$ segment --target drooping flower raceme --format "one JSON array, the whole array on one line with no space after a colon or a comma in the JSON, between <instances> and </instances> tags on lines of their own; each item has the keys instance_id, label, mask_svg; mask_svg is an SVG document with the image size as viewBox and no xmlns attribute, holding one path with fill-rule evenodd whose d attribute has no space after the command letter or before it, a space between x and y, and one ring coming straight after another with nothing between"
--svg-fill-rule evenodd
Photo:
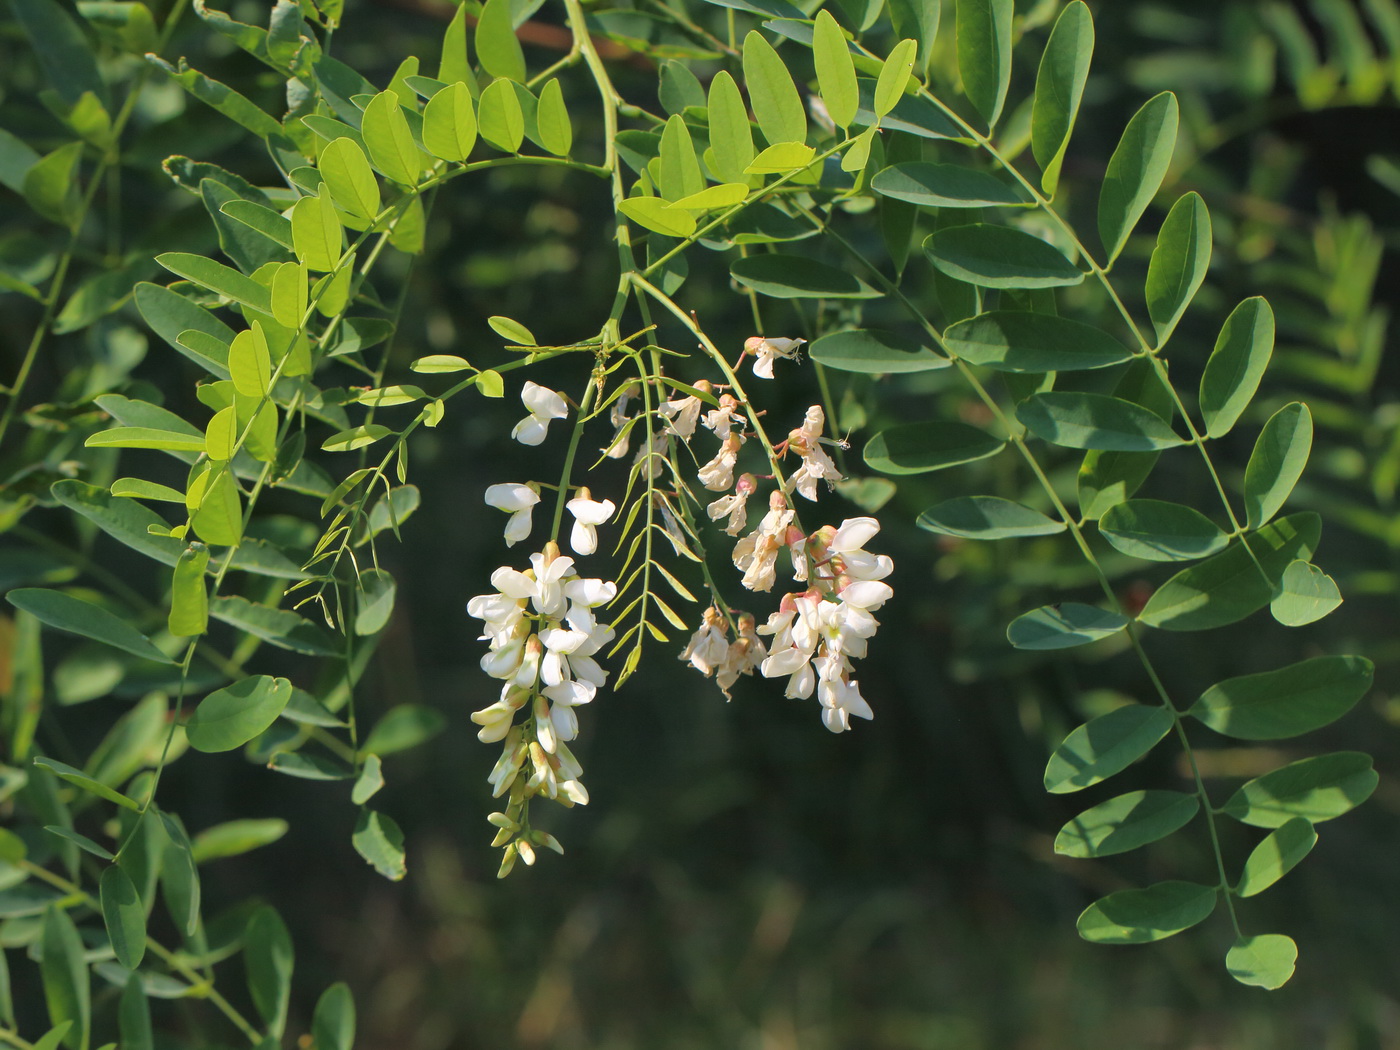
<instances>
[{"instance_id":1,"label":"drooping flower raceme","mask_svg":"<svg viewBox=\"0 0 1400 1050\"><path fill-rule=\"evenodd\" d=\"M467 604L469 614L482 621L488 651L481 661L482 670L503 683L498 701L470 715L484 743L503 742L503 752L489 778L496 798L508 794L507 810L490 818L500 830L495 845L508 845L500 874L507 873L517 856L532 864L532 842L563 851L553 839L529 828L525 818L527 801L538 794L568 806L586 803L589 797L580 780L583 770L567 745L578 733L576 708L592 701L608 676L593 657L615 636L611 625L598 623L595 611L617 595L615 583L578 576L573 558L562 555L552 542L542 552L530 555L531 568L521 571L504 565L491 575L494 593L475 596Z\"/></svg>"},{"instance_id":2,"label":"drooping flower raceme","mask_svg":"<svg viewBox=\"0 0 1400 1050\"><path fill-rule=\"evenodd\" d=\"M542 444L545 439L549 422L554 418L567 418L567 406L562 396L556 392L528 380L523 386L521 399L530 414L513 427L511 437L523 444L534 446Z\"/></svg>"}]
</instances>

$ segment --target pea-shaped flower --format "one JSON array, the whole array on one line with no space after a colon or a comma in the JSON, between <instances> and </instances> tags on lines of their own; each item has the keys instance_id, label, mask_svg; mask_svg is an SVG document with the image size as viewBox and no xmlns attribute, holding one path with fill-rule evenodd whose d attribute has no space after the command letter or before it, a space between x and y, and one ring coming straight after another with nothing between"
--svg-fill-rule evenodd
<instances>
[{"instance_id":1,"label":"pea-shaped flower","mask_svg":"<svg viewBox=\"0 0 1400 1050\"><path fill-rule=\"evenodd\" d=\"M511 514L504 531L504 538L508 547L528 537L531 530L533 509L540 501L539 491L531 485L516 483L505 483L488 486L483 499L488 505Z\"/></svg>"},{"instance_id":2,"label":"pea-shaped flower","mask_svg":"<svg viewBox=\"0 0 1400 1050\"><path fill-rule=\"evenodd\" d=\"M581 555L589 555L595 552L597 548L596 526L606 522L615 511L615 504L610 500L594 501L589 490L585 487L579 490L579 495L565 505L575 519L570 538L570 544L575 553Z\"/></svg>"},{"instance_id":3,"label":"pea-shaped flower","mask_svg":"<svg viewBox=\"0 0 1400 1050\"><path fill-rule=\"evenodd\" d=\"M534 446L542 443L546 437L548 424L553 419L567 417L567 406L562 396L556 392L528 380L522 389L521 400L531 414L516 424L510 437L524 444Z\"/></svg>"}]
</instances>

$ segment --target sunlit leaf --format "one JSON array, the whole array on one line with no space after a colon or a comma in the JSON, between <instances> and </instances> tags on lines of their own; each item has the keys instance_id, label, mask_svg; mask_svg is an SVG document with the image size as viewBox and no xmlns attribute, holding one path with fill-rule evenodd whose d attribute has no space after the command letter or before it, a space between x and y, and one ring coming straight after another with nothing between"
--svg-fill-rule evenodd
<instances>
[{"instance_id":1,"label":"sunlit leaf","mask_svg":"<svg viewBox=\"0 0 1400 1050\"><path fill-rule=\"evenodd\" d=\"M1085 274L1058 249L1034 235L1012 227L980 223L945 228L930 235L923 243L923 251L940 271L957 280L980 287L1028 289L1076 285L1083 281Z\"/></svg>"},{"instance_id":2,"label":"sunlit leaf","mask_svg":"<svg viewBox=\"0 0 1400 1050\"><path fill-rule=\"evenodd\" d=\"M435 156L451 162L464 162L475 145L478 129L471 94L465 83L458 82L451 85L433 96L424 108L422 133L424 146Z\"/></svg>"},{"instance_id":3,"label":"sunlit leaf","mask_svg":"<svg viewBox=\"0 0 1400 1050\"><path fill-rule=\"evenodd\" d=\"M1342 603L1342 597L1335 581L1320 568L1305 560L1295 560L1287 566L1281 580L1281 589L1271 602L1271 613L1277 621L1287 626L1302 626L1320 619L1335 610Z\"/></svg>"},{"instance_id":4,"label":"sunlit leaf","mask_svg":"<svg viewBox=\"0 0 1400 1050\"><path fill-rule=\"evenodd\" d=\"M397 824L388 816L369 809L362 809L352 839L355 849L379 874L393 881L401 880L406 875L406 866L403 844L403 835Z\"/></svg>"},{"instance_id":5,"label":"sunlit leaf","mask_svg":"<svg viewBox=\"0 0 1400 1050\"><path fill-rule=\"evenodd\" d=\"M1218 897L1216 888L1183 881L1165 881L1143 889L1119 891L1097 901L1086 909L1077 920L1077 927L1081 937L1087 941L1104 944L1137 944L1162 940L1201 922L1214 911Z\"/></svg>"},{"instance_id":6,"label":"sunlit leaf","mask_svg":"<svg viewBox=\"0 0 1400 1050\"><path fill-rule=\"evenodd\" d=\"M524 139L525 119L516 90L508 80L495 80L482 91L478 106L478 132L487 142L506 153L517 153Z\"/></svg>"},{"instance_id":7,"label":"sunlit leaf","mask_svg":"<svg viewBox=\"0 0 1400 1050\"><path fill-rule=\"evenodd\" d=\"M1033 155L1042 172L1041 185L1044 193L1054 197L1062 164L1076 120L1094 49L1095 37L1092 15L1082 0L1072 0L1057 18L1039 65L1034 92L1031 121L1031 139Z\"/></svg>"},{"instance_id":8,"label":"sunlit leaf","mask_svg":"<svg viewBox=\"0 0 1400 1050\"><path fill-rule=\"evenodd\" d=\"M1173 727L1173 713L1165 707L1129 704L1099 716L1071 732L1050 757L1044 775L1044 788L1053 794L1077 791L1097 783L1119 772L1148 753Z\"/></svg>"},{"instance_id":9,"label":"sunlit leaf","mask_svg":"<svg viewBox=\"0 0 1400 1050\"><path fill-rule=\"evenodd\" d=\"M1217 732L1242 739L1265 740L1292 738L1328 725L1344 715L1370 690L1375 671L1372 662L1359 656L1320 656L1271 671L1226 679L1207 689L1187 712Z\"/></svg>"},{"instance_id":10,"label":"sunlit leaf","mask_svg":"<svg viewBox=\"0 0 1400 1050\"><path fill-rule=\"evenodd\" d=\"M1279 934L1264 934L1240 938L1226 955L1226 967L1233 978L1242 984L1275 990L1287 983L1294 973L1298 949L1292 938Z\"/></svg>"},{"instance_id":11,"label":"sunlit leaf","mask_svg":"<svg viewBox=\"0 0 1400 1050\"><path fill-rule=\"evenodd\" d=\"M209 694L198 706L186 726L186 734L192 747L202 752L221 752L240 747L267 729L278 717L289 701L292 687L289 680L256 674Z\"/></svg>"},{"instance_id":12,"label":"sunlit leaf","mask_svg":"<svg viewBox=\"0 0 1400 1050\"><path fill-rule=\"evenodd\" d=\"M1006 443L969 424L949 421L899 425L883 431L871 439L864 450L864 461L873 469L889 474L913 474L937 470L986 458L1002 450Z\"/></svg>"},{"instance_id":13,"label":"sunlit leaf","mask_svg":"<svg viewBox=\"0 0 1400 1050\"><path fill-rule=\"evenodd\" d=\"M1234 891L1238 896L1246 898L1257 894L1270 887L1284 876L1310 852L1319 838L1311 823L1301 818L1294 818L1278 827L1256 846L1245 862L1240 879Z\"/></svg>"},{"instance_id":14,"label":"sunlit leaf","mask_svg":"<svg viewBox=\"0 0 1400 1050\"><path fill-rule=\"evenodd\" d=\"M484 71L491 76L524 83L526 76L526 66L523 52L513 24L511 0L486 0L477 21L474 41L478 59Z\"/></svg>"},{"instance_id":15,"label":"sunlit leaf","mask_svg":"<svg viewBox=\"0 0 1400 1050\"><path fill-rule=\"evenodd\" d=\"M806 142L806 113L792 77L779 55L758 31L750 31L743 41L743 60L744 76L755 118L761 131L770 144L789 142Z\"/></svg>"},{"instance_id":16,"label":"sunlit leaf","mask_svg":"<svg viewBox=\"0 0 1400 1050\"><path fill-rule=\"evenodd\" d=\"M1133 229L1160 186L1169 166L1177 137L1178 105L1175 95L1170 92L1162 92L1145 103L1129 122L1109 162L1100 190L1098 216L1100 236L1105 249L1105 265L1111 265L1121 251Z\"/></svg>"},{"instance_id":17,"label":"sunlit leaf","mask_svg":"<svg viewBox=\"0 0 1400 1050\"><path fill-rule=\"evenodd\" d=\"M828 10L821 10L817 15L814 28L813 49L814 62L820 93L828 114L836 125L847 129L853 121L859 101L859 95L854 67L845 35Z\"/></svg>"},{"instance_id":18,"label":"sunlit leaf","mask_svg":"<svg viewBox=\"0 0 1400 1050\"><path fill-rule=\"evenodd\" d=\"M1212 250L1212 230L1208 209L1199 194L1191 192L1182 196L1172 208L1158 233L1157 242L1150 261L1145 290L1148 309L1155 328L1158 348L1165 344L1203 281L1209 266Z\"/></svg>"},{"instance_id":19,"label":"sunlit leaf","mask_svg":"<svg viewBox=\"0 0 1400 1050\"><path fill-rule=\"evenodd\" d=\"M232 820L205 829L196 834L192 842L191 856L196 864L204 864L216 860L240 855L271 844L281 839L289 829L288 821L278 818Z\"/></svg>"},{"instance_id":20,"label":"sunlit leaf","mask_svg":"<svg viewBox=\"0 0 1400 1050\"><path fill-rule=\"evenodd\" d=\"M1306 405L1300 402L1293 402L1280 409L1268 420L1257 441L1246 468L1244 483L1244 502L1250 529L1256 529L1268 522L1283 505L1302 474L1311 450L1313 430L1311 413Z\"/></svg>"},{"instance_id":21,"label":"sunlit leaf","mask_svg":"<svg viewBox=\"0 0 1400 1050\"><path fill-rule=\"evenodd\" d=\"M1163 838L1187 824L1199 810L1199 801L1196 796L1174 791L1140 790L1118 796L1091 808L1066 823L1055 838L1054 849L1057 854L1079 858L1103 857L1127 852Z\"/></svg>"},{"instance_id":22,"label":"sunlit leaf","mask_svg":"<svg viewBox=\"0 0 1400 1050\"><path fill-rule=\"evenodd\" d=\"M1345 751L1302 759L1247 782L1221 807L1221 812L1246 824L1268 828L1279 828L1298 816L1315 824L1341 816L1369 798L1379 781L1371 756L1358 752Z\"/></svg>"}]
</instances>

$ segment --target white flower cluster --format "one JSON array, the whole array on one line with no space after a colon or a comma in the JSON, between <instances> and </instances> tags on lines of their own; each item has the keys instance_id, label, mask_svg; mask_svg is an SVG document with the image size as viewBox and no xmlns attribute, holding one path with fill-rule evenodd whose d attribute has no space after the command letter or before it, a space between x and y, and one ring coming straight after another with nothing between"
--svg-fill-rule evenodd
<instances>
[{"instance_id":1,"label":"white flower cluster","mask_svg":"<svg viewBox=\"0 0 1400 1050\"><path fill-rule=\"evenodd\" d=\"M495 845L508 844L501 874L507 874L517 856L533 864L533 842L563 851L549 835L529 828L524 818L526 800L539 794L568 806L586 803L589 795L581 782L582 768L566 744L578 735L577 707L592 702L607 676L593 656L615 636L611 625L598 623L595 611L617 595L615 583L579 577L573 561L550 542L542 552L530 555L531 567L523 572L503 565L491 575L496 592L471 598L467 612L484 623L482 637L490 646L480 665L487 674L503 682L499 701L470 715L481 728L477 736L485 743L504 742L502 754L489 777L494 797L510 796L506 811L489 818L500 830ZM515 722L522 710L526 718Z\"/></svg>"}]
</instances>

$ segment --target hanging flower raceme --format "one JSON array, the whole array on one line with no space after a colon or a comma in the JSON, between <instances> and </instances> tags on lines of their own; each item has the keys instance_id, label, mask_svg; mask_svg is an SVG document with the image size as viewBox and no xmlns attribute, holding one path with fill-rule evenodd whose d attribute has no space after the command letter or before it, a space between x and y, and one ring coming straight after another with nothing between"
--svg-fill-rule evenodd
<instances>
[{"instance_id":1,"label":"hanging flower raceme","mask_svg":"<svg viewBox=\"0 0 1400 1050\"><path fill-rule=\"evenodd\" d=\"M572 558L562 555L553 542L530 558L530 568L522 571L504 565L491 575L495 593L477 596L468 601L467 612L484 623L481 638L489 643L480 665L487 674L503 682L498 701L470 715L483 743L503 742L503 752L489 778L495 796L509 795L506 813L492 815L492 821L500 830L495 844L507 846L500 874L507 874L517 857L533 864L533 844L561 850L552 838L528 827L527 801L538 794L567 806L586 803L589 796L580 781L583 770L565 743L578 735L577 707L592 701L608 676L593 657L615 636L611 626L597 622L595 610L612 600L618 591L614 582L579 577Z\"/></svg>"},{"instance_id":2,"label":"hanging flower raceme","mask_svg":"<svg viewBox=\"0 0 1400 1050\"><path fill-rule=\"evenodd\" d=\"M523 444L534 446L542 444L545 439L549 422L554 418L567 418L567 406L562 396L556 392L528 380L523 386L521 399L530 414L519 422L512 430L511 437Z\"/></svg>"}]
</instances>

